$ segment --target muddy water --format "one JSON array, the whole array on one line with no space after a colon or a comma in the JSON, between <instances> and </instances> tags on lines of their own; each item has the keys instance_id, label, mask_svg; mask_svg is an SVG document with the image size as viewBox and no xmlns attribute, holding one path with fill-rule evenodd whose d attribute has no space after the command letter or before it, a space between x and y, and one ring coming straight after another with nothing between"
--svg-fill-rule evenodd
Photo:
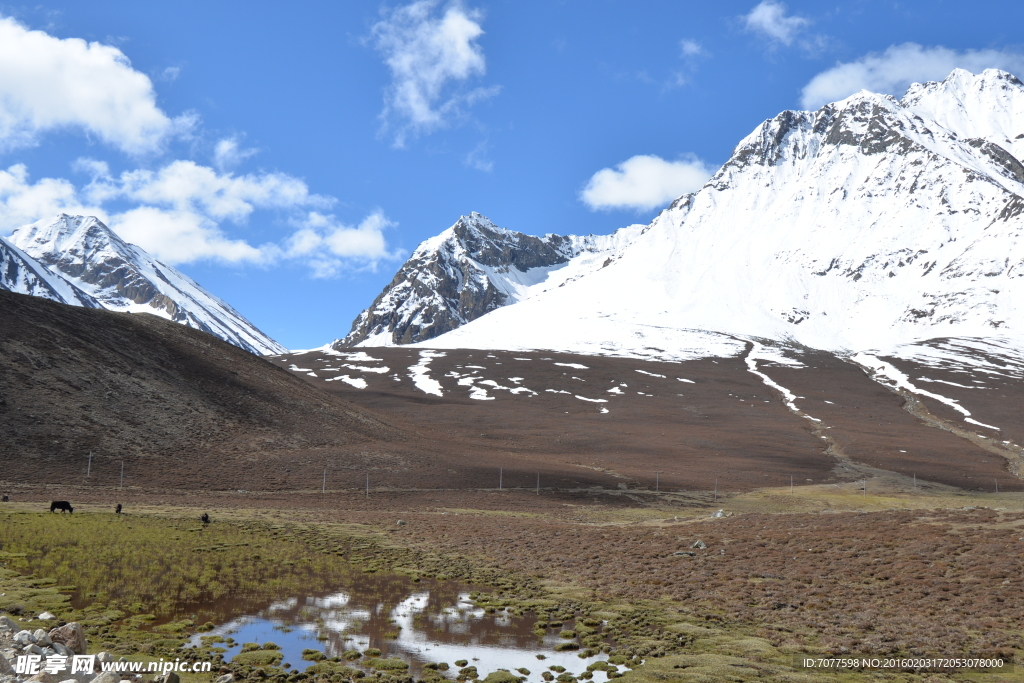
<instances>
[{"instance_id":1,"label":"muddy water","mask_svg":"<svg viewBox=\"0 0 1024 683\"><path fill-rule=\"evenodd\" d=\"M453 662L464 659L477 668L481 678L498 669L529 669L529 683L542 683L541 672L556 664L577 675L585 671L587 665L607 655L581 659L576 651L556 652L554 646L564 641L557 633L573 626L570 622L539 637L531 631L536 620L533 615L518 617L502 612L488 614L471 603L467 587L456 582L385 580L379 574L334 593L299 595L275 603L256 614L234 618L210 632L193 637L192 643L198 645L202 635L221 635L232 638L238 643L224 654L226 660L236 655L244 642L272 642L280 646L286 663L294 670L303 670L313 662L301 660L302 649L318 649L329 657L342 656L345 651L378 648L385 657L398 657L409 663L414 676L429 662L447 662L451 668L445 675L454 678L459 668ZM594 681L606 681L605 673L596 671ZM364 668L360 659L348 665Z\"/></svg>"}]
</instances>

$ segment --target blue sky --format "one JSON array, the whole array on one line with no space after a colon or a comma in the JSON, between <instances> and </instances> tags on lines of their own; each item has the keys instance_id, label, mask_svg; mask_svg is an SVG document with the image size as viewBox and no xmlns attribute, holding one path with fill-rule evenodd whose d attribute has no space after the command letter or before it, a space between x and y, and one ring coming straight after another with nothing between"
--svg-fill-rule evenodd
<instances>
[{"instance_id":1,"label":"blue sky","mask_svg":"<svg viewBox=\"0 0 1024 683\"><path fill-rule=\"evenodd\" d=\"M65 3L46 2L0 7L0 234L60 211L97 213L125 237L186 272L289 348L309 348L342 336L420 241L450 226L462 214L477 210L502 226L530 233L607 233L630 223L646 222L675 196L699 187L751 129L784 109L814 107L864 88L899 96L910 82L941 79L953 68L1002 68L1024 76L1024 4L1004 2L627 2L614 0L415 2L115 2Z\"/></svg>"}]
</instances>

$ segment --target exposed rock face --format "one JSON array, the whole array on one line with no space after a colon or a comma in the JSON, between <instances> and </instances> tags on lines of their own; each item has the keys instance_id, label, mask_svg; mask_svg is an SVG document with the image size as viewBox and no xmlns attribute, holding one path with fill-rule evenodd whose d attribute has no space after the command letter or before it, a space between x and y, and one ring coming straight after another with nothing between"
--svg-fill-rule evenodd
<instances>
[{"instance_id":1,"label":"exposed rock face","mask_svg":"<svg viewBox=\"0 0 1024 683\"><path fill-rule=\"evenodd\" d=\"M333 343L334 348L416 343L436 337L497 309L564 282L602 263L596 256L632 238L637 231L629 228L607 237L548 235L537 237L501 228L476 212L459 219L452 227L420 245L372 305L358 316L348 336Z\"/></svg>"},{"instance_id":2,"label":"exposed rock face","mask_svg":"<svg viewBox=\"0 0 1024 683\"><path fill-rule=\"evenodd\" d=\"M148 312L209 333L253 353L270 354L285 352L285 348L263 333L225 302L209 293L189 277L155 259L140 248L124 241L95 217L61 215L53 221L42 221L17 229L8 240L0 242L0 287L21 293L40 295L59 302L124 312Z\"/></svg>"}]
</instances>

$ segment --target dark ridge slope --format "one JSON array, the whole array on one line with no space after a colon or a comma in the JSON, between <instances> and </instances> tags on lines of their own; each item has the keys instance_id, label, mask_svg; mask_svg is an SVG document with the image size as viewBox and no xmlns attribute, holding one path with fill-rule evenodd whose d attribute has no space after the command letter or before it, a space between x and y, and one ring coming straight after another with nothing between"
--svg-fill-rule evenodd
<instances>
[{"instance_id":1,"label":"dark ridge slope","mask_svg":"<svg viewBox=\"0 0 1024 683\"><path fill-rule=\"evenodd\" d=\"M291 475L323 464L326 458L339 467L359 465L382 444L404 440L403 432L372 414L304 382L272 364L209 334L147 314L126 314L68 306L33 297L0 290L0 480L48 483L85 482L88 454L93 453L90 483L118 485L122 459L125 463L126 485L200 485L204 488L273 488L296 484Z\"/></svg>"}]
</instances>

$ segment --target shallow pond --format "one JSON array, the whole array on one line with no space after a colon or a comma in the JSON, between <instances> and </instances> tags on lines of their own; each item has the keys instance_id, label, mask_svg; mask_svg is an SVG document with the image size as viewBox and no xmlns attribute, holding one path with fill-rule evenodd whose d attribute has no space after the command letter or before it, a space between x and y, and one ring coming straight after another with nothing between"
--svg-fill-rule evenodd
<instances>
[{"instance_id":1,"label":"shallow pond","mask_svg":"<svg viewBox=\"0 0 1024 683\"><path fill-rule=\"evenodd\" d=\"M381 580L379 575L338 592L297 596L273 604L259 613L235 618L208 632L194 636L190 644L199 645L203 636L220 635L233 638L236 644L223 655L227 661L240 652L243 642L279 644L286 663L299 672L314 663L301 659L303 649L317 649L334 658L350 650L380 649L385 657L398 657L411 664L411 673L416 676L426 663L447 662L452 668L445 674L454 679L459 669L453 662L464 659L477 668L481 679L496 669L529 669L529 683L542 683L541 673L554 665L579 676L591 662L608 658L603 654L582 660L576 651L556 652L553 647L565 641L558 632L572 627L571 621L539 638L532 630L537 617L530 615L520 617L501 612L487 613L473 604L465 586L454 582ZM606 681L604 672L594 671L594 681ZM364 658L347 665L365 669Z\"/></svg>"}]
</instances>

